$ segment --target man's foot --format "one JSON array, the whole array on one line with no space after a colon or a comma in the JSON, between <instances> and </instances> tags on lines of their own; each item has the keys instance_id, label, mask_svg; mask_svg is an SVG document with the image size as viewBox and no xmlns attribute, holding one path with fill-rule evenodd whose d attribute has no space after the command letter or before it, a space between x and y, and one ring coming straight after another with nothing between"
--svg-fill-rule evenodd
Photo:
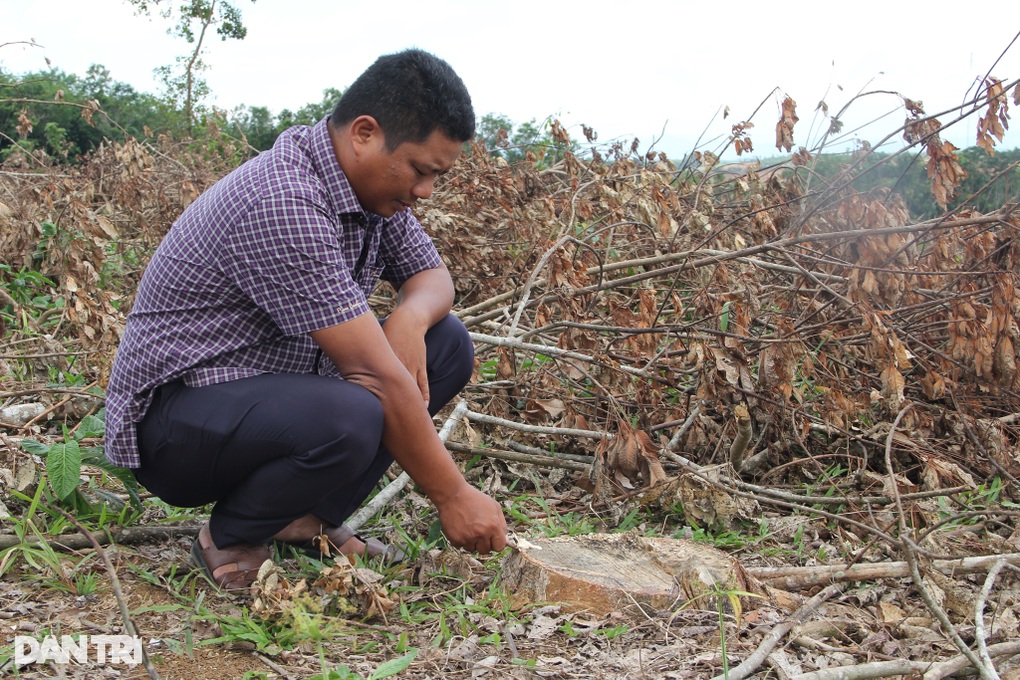
<instances>
[{"instance_id":1,"label":"man's foot","mask_svg":"<svg viewBox=\"0 0 1020 680\"><path fill-rule=\"evenodd\" d=\"M366 560L379 558L386 564L393 564L406 561L407 555L395 546L385 544L374 538L363 538L345 524L338 527L329 527L313 516L307 516L293 522L273 538L278 542L298 549L313 557L319 558L337 555L357 555Z\"/></svg>"},{"instance_id":2,"label":"man's foot","mask_svg":"<svg viewBox=\"0 0 1020 680\"><path fill-rule=\"evenodd\" d=\"M203 570L210 580L225 590L239 590L249 588L256 579L260 568L266 560L272 560L272 553L268 546L237 544L221 549L215 547L207 523L201 529L193 544L191 552L194 563Z\"/></svg>"}]
</instances>

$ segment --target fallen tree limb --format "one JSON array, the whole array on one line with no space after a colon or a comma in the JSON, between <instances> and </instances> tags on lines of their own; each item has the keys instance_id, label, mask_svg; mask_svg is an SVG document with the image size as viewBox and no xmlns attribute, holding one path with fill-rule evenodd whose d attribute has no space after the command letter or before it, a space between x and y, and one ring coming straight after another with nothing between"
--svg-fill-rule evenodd
<instances>
[{"instance_id":1,"label":"fallen tree limb","mask_svg":"<svg viewBox=\"0 0 1020 680\"><path fill-rule=\"evenodd\" d=\"M796 590L836 582L859 581L895 578L905 578L910 576L910 567L906 561L898 561L868 564L853 564L849 568L837 565L804 567L748 567L747 571L753 576L775 587L790 590ZM932 567L948 575L979 573L988 571L1001 561L1020 567L1020 553L1008 553L1010 554L977 556L954 560L932 560Z\"/></svg>"},{"instance_id":2,"label":"fallen tree limb","mask_svg":"<svg viewBox=\"0 0 1020 680\"><path fill-rule=\"evenodd\" d=\"M578 471L586 471L591 468L591 464L547 456L541 456L527 453L487 448L474 447L457 443L447 443L447 448L454 452L472 456L479 456L515 462L525 463L543 467L550 467Z\"/></svg>"},{"instance_id":3,"label":"fallen tree limb","mask_svg":"<svg viewBox=\"0 0 1020 680\"><path fill-rule=\"evenodd\" d=\"M118 544L134 544L183 537L193 537L197 534L200 527L172 526L136 527L112 526L94 536L99 545ZM93 546L88 537L80 533L71 533L46 537L45 543L54 549L75 550L87 549ZM37 540L22 540L16 534L0 534L0 549L23 545L29 547L37 547L43 544Z\"/></svg>"},{"instance_id":4,"label":"fallen tree limb","mask_svg":"<svg viewBox=\"0 0 1020 680\"><path fill-rule=\"evenodd\" d=\"M876 678L910 675L932 669L932 663L900 659L896 660L866 663L855 665L834 667L793 676L789 680L865 680Z\"/></svg>"},{"instance_id":5,"label":"fallen tree limb","mask_svg":"<svg viewBox=\"0 0 1020 680\"><path fill-rule=\"evenodd\" d=\"M792 676L789 680L865 680L873 678L891 677L923 673L924 680L940 680L960 672L970 666L970 662L964 655L959 655L949 660L935 663L922 661L898 660L866 663L850 666L834 667ZM1009 657L1020 654L1020 640L988 646L988 654L993 657Z\"/></svg>"},{"instance_id":6,"label":"fallen tree limb","mask_svg":"<svg viewBox=\"0 0 1020 680\"><path fill-rule=\"evenodd\" d=\"M775 626L766 636L755 651L736 667L732 669L726 674L717 677L712 680L742 680L755 673L768 656L783 638L797 625L828 599L842 592L843 585L838 584L831 584L806 602L784 622Z\"/></svg>"},{"instance_id":7,"label":"fallen tree limb","mask_svg":"<svg viewBox=\"0 0 1020 680\"><path fill-rule=\"evenodd\" d=\"M591 455L585 455L561 453L556 453L519 443L513 440L507 440L506 445L515 452L544 457L550 456L555 459L560 460L565 460L582 463L590 465L594 462L595 457Z\"/></svg>"},{"instance_id":8,"label":"fallen tree limb","mask_svg":"<svg viewBox=\"0 0 1020 680\"><path fill-rule=\"evenodd\" d=\"M530 425L468 410L464 414L470 421L506 427L523 432L543 434L584 437L596 439L613 439L615 435L598 431L550 426Z\"/></svg>"},{"instance_id":9,"label":"fallen tree limb","mask_svg":"<svg viewBox=\"0 0 1020 680\"><path fill-rule=\"evenodd\" d=\"M843 496L812 496L795 494L750 483L739 480L732 480L733 484L744 491L794 503L832 505L844 505L850 502L872 505L886 505L895 502L891 496L881 495L850 498ZM915 500L938 497L952 496L961 492L971 490L970 486L963 485L941 489L924 491L901 495L901 500Z\"/></svg>"},{"instance_id":10,"label":"fallen tree limb","mask_svg":"<svg viewBox=\"0 0 1020 680\"><path fill-rule=\"evenodd\" d=\"M36 388L7 392L0 392L0 399L5 399L38 394L67 394L76 397L85 397L101 401L105 401L105 396L101 394L97 394L77 389L54 387L46 387L44 388Z\"/></svg>"},{"instance_id":11,"label":"fallen tree limb","mask_svg":"<svg viewBox=\"0 0 1020 680\"><path fill-rule=\"evenodd\" d=\"M364 506L344 523L355 532L369 519L384 507L404 489L411 480L409 475L404 471L399 476L384 488ZM445 422L439 433L439 439L445 443L456 427L461 421L468 409L466 400L461 399Z\"/></svg>"},{"instance_id":12,"label":"fallen tree limb","mask_svg":"<svg viewBox=\"0 0 1020 680\"><path fill-rule=\"evenodd\" d=\"M974 606L975 625L974 636L978 649L978 654L987 669L995 669L988 649L984 616L985 605L998 574L1007 564L1004 559L998 559L988 572L984 583Z\"/></svg>"},{"instance_id":13,"label":"fallen tree limb","mask_svg":"<svg viewBox=\"0 0 1020 680\"><path fill-rule=\"evenodd\" d=\"M935 664L923 675L924 680L939 680L956 674L971 666L969 661L964 655L959 655L949 660ZM1020 654L1020 641L1011 641L988 646L987 651L989 656L993 658L1003 657L1009 658Z\"/></svg>"},{"instance_id":14,"label":"fallen tree limb","mask_svg":"<svg viewBox=\"0 0 1020 680\"><path fill-rule=\"evenodd\" d=\"M484 334L475 332L470 332L472 341L499 347L507 347L535 352L552 357L569 358L592 363L596 361L595 357L577 352L543 344L526 342L518 339ZM653 373L624 365L614 366L623 372L640 377L654 379L660 377Z\"/></svg>"}]
</instances>

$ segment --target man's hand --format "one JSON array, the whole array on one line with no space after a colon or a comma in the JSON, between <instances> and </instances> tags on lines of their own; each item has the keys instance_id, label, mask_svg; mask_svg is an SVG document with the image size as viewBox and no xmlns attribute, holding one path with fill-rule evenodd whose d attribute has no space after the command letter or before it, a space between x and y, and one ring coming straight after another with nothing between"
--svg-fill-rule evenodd
<instances>
[{"instance_id":1,"label":"man's hand","mask_svg":"<svg viewBox=\"0 0 1020 680\"><path fill-rule=\"evenodd\" d=\"M455 493L437 504L441 526L446 537L452 546L482 553L497 552L507 547L507 527L501 506L493 499L465 482Z\"/></svg>"},{"instance_id":2,"label":"man's hand","mask_svg":"<svg viewBox=\"0 0 1020 680\"><path fill-rule=\"evenodd\" d=\"M427 373L426 350L424 335L428 327L421 328L422 324L413 320L410 314L403 313L402 309L398 307L387 319L383 326L383 330L390 346L397 358L408 371L414 379L426 405L429 401L429 387Z\"/></svg>"}]
</instances>

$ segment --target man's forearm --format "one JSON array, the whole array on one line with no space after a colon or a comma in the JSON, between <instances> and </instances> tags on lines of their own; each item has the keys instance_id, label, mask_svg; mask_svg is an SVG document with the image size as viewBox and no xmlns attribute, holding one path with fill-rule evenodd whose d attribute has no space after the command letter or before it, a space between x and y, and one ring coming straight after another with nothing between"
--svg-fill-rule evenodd
<instances>
[{"instance_id":1,"label":"man's forearm","mask_svg":"<svg viewBox=\"0 0 1020 680\"><path fill-rule=\"evenodd\" d=\"M442 503L446 494L466 483L437 434L433 423L422 401L413 377L387 348L377 321L369 313L343 324L313 332L312 337L335 363L344 379L361 386L373 393L380 401L384 416L383 442L397 461L437 505Z\"/></svg>"},{"instance_id":2,"label":"man's forearm","mask_svg":"<svg viewBox=\"0 0 1020 680\"><path fill-rule=\"evenodd\" d=\"M443 263L440 267L419 272L403 283L398 292L397 304L391 316L396 315L400 318L409 318L411 323L417 326L424 325L425 330L444 318L451 311L455 294L455 289L447 267Z\"/></svg>"}]
</instances>

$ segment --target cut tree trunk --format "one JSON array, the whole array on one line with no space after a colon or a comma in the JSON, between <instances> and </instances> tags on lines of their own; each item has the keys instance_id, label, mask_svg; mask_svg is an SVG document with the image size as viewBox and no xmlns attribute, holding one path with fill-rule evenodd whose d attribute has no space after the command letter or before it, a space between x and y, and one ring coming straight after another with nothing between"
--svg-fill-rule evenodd
<instances>
[{"instance_id":1,"label":"cut tree trunk","mask_svg":"<svg viewBox=\"0 0 1020 680\"><path fill-rule=\"evenodd\" d=\"M686 606L714 611L720 606L729 612L738 597L741 609L754 609L767 595L761 584L747 573L741 564L721 551L704 544L680 539L643 537L631 534L594 534L523 541L504 561L503 582L517 607L542 602L558 603L570 611L585 611L601 614L632 609L637 605L659 610L675 610Z\"/></svg>"}]
</instances>

